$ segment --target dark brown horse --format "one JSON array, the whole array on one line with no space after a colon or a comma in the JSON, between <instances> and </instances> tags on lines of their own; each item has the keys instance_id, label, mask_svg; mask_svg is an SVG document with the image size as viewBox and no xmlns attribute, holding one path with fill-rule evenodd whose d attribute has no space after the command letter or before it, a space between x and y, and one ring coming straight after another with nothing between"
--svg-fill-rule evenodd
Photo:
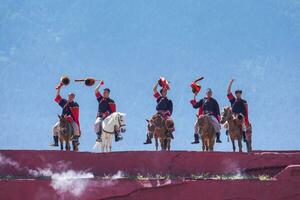
<instances>
[{"instance_id":1,"label":"dark brown horse","mask_svg":"<svg viewBox=\"0 0 300 200\"><path fill-rule=\"evenodd\" d=\"M58 131L58 135L60 143L60 147L62 151L63 149L64 141L65 143L65 150L70 151L71 147L70 146L70 142L72 139L74 135L74 131L72 126L71 124L65 117L58 115L59 119L59 125L57 131ZM75 143L74 139L72 142L73 148L74 151L78 151L78 146L76 141Z\"/></svg>"},{"instance_id":2,"label":"dark brown horse","mask_svg":"<svg viewBox=\"0 0 300 200\"><path fill-rule=\"evenodd\" d=\"M147 129L148 127L148 132L149 136L153 135L155 139L155 142L156 150L158 150L158 139L159 141L161 146L161 150L166 150L170 151L171 145L171 135L172 133L175 129L173 120L169 118L170 119L164 119L161 114L157 113L158 114L153 115L151 119L146 121L148 122L148 124Z\"/></svg>"}]
</instances>

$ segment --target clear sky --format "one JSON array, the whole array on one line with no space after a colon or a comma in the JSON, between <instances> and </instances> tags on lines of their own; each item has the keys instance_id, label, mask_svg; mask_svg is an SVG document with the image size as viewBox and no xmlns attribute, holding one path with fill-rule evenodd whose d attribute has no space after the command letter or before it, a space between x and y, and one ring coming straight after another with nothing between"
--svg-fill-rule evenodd
<instances>
[{"instance_id":1,"label":"clear sky","mask_svg":"<svg viewBox=\"0 0 300 200\"><path fill-rule=\"evenodd\" d=\"M192 108L189 102L192 96L189 84L200 75L206 77L201 83L204 88L211 87L221 107L229 105L225 95L228 82L232 77L236 79L233 89L239 88L244 90L244 98L248 101L250 117L253 125L253 148L258 150L265 149L299 149L299 132L300 94L299 90L300 60L300 2L296 0L225 0L154 0L150 1L130 0L108 1L100 0L65 1L57 0L19 0L15 1L1 0L0 5L0 145L0 149L53 149L48 145L52 140L51 130L61 110L53 100L55 96L55 88L61 75L67 75L72 79L90 76L105 80L105 87L111 88L111 96L117 104L117 111L127 113L127 131L122 142L113 144L113 150L153 150L155 145L143 145L146 129L145 119L154 114L156 102L152 95L152 88L159 76L164 76L172 82L168 98L173 99L176 130L171 149L180 150L200 150L200 145L191 145L196 110ZM76 99L80 106L80 118L82 129L80 150L91 151L96 137L93 131L93 125L97 110L97 102L94 96L94 89L73 82L67 87L62 89L62 96L73 90L76 94ZM216 146L216 150L226 151L231 150L231 144L226 142L225 131L221 130L223 143ZM198 98L205 96L202 90Z\"/></svg>"}]
</instances>

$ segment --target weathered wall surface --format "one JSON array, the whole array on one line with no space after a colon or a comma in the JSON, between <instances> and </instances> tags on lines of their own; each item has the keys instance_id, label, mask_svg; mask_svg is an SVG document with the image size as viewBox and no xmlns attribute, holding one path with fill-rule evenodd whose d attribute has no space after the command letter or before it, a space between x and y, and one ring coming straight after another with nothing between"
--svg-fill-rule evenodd
<instances>
[{"instance_id":1,"label":"weathered wall surface","mask_svg":"<svg viewBox=\"0 0 300 200\"><path fill-rule=\"evenodd\" d=\"M233 153L225 152L188 152L184 151L166 152L148 152L144 151L138 152L90 153L83 153L49 151L0 150L0 159L0 199L122 199L212 199L262 199L266 200L281 199L300 199L300 151L274 152ZM244 179L240 180L190 180L182 178L201 173L216 174L268 175L274 178L265 181ZM109 174L114 175L119 171L132 175L143 174L169 174L175 178L158 180L139 180L119 177L106 180L100 177ZM78 176L72 172L79 173L79 179L68 178L64 179L59 178L69 176L61 173L72 170L71 176ZM84 173L92 174L94 178L86 178ZM46 178L42 176L50 176L53 178Z\"/></svg>"}]
</instances>

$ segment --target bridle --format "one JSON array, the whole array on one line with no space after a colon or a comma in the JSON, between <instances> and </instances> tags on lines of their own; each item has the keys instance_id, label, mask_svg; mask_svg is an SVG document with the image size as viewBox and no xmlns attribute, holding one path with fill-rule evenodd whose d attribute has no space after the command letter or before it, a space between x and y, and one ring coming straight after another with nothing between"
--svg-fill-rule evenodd
<instances>
[{"instance_id":1,"label":"bridle","mask_svg":"<svg viewBox=\"0 0 300 200\"><path fill-rule=\"evenodd\" d=\"M122 129L120 128L126 126L126 124L121 124L121 122L120 115L117 115L118 125L119 125L119 129ZM106 131L103 127L102 131L103 129L103 132L111 134L115 134L115 128L114 131Z\"/></svg>"}]
</instances>

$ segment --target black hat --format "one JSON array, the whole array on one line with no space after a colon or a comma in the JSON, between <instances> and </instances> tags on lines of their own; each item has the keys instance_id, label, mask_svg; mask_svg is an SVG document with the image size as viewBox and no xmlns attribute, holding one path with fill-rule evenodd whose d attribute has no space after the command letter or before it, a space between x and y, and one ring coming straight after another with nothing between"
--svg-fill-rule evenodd
<instances>
[{"instance_id":1,"label":"black hat","mask_svg":"<svg viewBox=\"0 0 300 200\"><path fill-rule=\"evenodd\" d=\"M108 91L110 94L110 89L109 88L105 88L104 91Z\"/></svg>"},{"instance_id":2,"label":"black hat","mask_svg":"<svg viewBox=\"0 0 300 200\"><path fill-rule=\"evenodd\" d=\"M242 94L242 90L239 89L235 91L235 94L239 93Z\"/></svg>"}]
</instances>

